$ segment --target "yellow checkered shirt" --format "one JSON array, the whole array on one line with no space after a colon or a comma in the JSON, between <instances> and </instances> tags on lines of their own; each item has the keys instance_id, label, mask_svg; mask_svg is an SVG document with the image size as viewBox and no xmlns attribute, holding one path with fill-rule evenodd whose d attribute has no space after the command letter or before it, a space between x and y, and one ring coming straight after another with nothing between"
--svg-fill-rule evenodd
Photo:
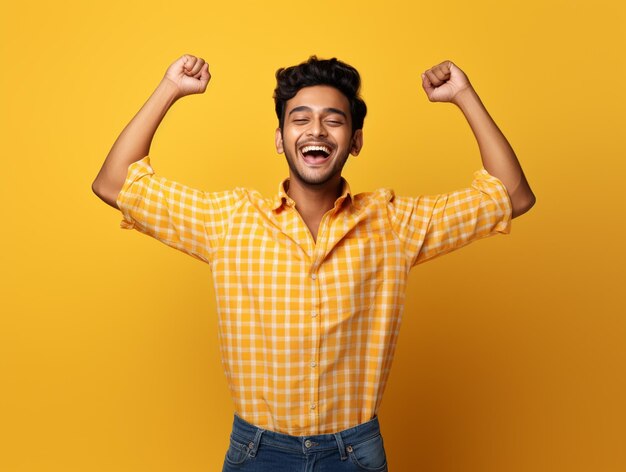
<instances>
[{"instance_id":1,"label":"yellow checkered shirt","mask_svg":"<svg viewBox=\"0 0 626 472\"><path fill-rule=\"evenodd\" d=\"M294 435L333 433L372 419L377 414L391 367L401 321L407 279L411 267L491 234L510 232L511 206L505 185L482 169L475 172L471 187L446 194L401 198L386 188L353 196L346 181L333 209L324 214L315 242L281 183L277 197L264 199L257 191L241 188L220 192L207 192L187 187L154 174L148 155L129 166L127 177L116 202L123 214L121 228L138 230L211 265L217 301L220 348L223 366L238 416L262 428Z\"/></svg>"}]
</instances>

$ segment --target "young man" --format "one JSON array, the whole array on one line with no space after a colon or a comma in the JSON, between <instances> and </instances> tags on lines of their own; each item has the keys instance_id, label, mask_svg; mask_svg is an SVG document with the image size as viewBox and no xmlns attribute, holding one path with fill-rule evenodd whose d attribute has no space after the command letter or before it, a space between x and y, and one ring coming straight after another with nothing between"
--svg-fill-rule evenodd
<instances>
[{"instance_id":1,"label":"young man","mask_svg":"<svg viewBox=\"0 0 626 472\"><path fill-rule=\"evenodd\" d=\"M97 196L123 213L122 228L134 228L211 265L218 305L220 345L224 368L236 410L229 447L224 462L224 470L284 471L383 471L388 469L377 414L395 350L409 270L415 265L489 235L509 232L511 219L529 210L536 201L512 149L489 115L463 72L448 60L422 73L422 84L429 100L455 103L464 114L477 139L484 168L476 172L470 188L435 196L401 197L386 189L354 195L340 174L347 158L361 152L366 105L359 96L360 80L357 70L340 61L311 58L305 63L278 71L274 98L279 125L275 138L277 151L286 155L290 173L273 198L263 198L258 192L242 188L220 192L202 192L155 175L148 158L152 136L171 105L180 97L205 91L210 77L207 64L200 58L185 54L170 66L157 89L117 139L92 187Z\"/></svg>"}]
</instances>

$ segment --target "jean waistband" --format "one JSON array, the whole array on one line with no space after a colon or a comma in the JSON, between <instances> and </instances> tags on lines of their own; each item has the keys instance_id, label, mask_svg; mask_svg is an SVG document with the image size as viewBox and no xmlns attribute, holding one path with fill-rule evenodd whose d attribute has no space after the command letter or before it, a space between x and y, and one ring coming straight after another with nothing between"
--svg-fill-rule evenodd
<instances>
[{"instance_id":1,"label":"jean waistband","mask_svg":"<svg viewBox=\"0 0 626 472\"><path fill-rule=\"evenodd\" d=\"M234 438L247 445L252 455L255 455L259 445L264 444L307 454L338 448L342 459L347 458L346 448L353 444L357 444L380 434L379 422L377 417L363 423L336 433L331 433L315 435L295 436L260 428L252 424L235 414L234 417L232 434Z\"/></svg>"}]
</instances>

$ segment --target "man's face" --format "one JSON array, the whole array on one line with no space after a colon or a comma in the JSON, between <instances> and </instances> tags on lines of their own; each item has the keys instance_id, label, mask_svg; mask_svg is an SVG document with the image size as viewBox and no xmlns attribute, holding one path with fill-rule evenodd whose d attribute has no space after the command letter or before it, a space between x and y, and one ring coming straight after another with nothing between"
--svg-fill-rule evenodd
<instances>
[{"instance_id":1,"label":"man's face","mask_svg":"<svg viewBox=\"0 0 626 472\"><path fill-rule=\"evenodd\" d=\"M350 154L358 155L362 146L362 130L356 130L353 136L349 100L338 90L331 86L317 85L300 89L296 95L286 103L283 131L276 129L276 150L285 154L290 170L290 177L306 185L320 186L328 183L335 184L339 181L342 169Z\"/></svg>"}]
</instances>

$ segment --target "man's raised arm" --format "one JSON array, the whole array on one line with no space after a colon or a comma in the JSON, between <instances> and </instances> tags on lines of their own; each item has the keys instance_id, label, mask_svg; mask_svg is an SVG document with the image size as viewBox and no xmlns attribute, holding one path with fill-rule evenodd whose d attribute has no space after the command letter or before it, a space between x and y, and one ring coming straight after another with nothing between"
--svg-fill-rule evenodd
<instances>
[{"instance_id":1,"label":"man's raised arm","mask_svg":"<svg viewBox=\"0 0 626 472\"><path fill-rule=\"evenodd\" d=\"M505 137L488 113L464 72L450 61L446 61L422 73L422 85L430 101L437 102L452 102L460 108L468 122L478 142L483 166L487 172L501 181L507 189L512 205L512 217L519 216L529 210L535 204L535 197L525 177L520 164L513 150Z\"/></svg>"},{"instance_id":2,"label":"man's raised arm","mask_svg":"<svg viewBox=\"0 0 626 472\"><path fill-rule=\"evenodd\" d=\"M129 165L141 159L149 154L150 146L155 133L163 118L174 102L185 95L204 93L210 78L208 64L201 58L186 54L172 63L156 89L132 120L126 126L113 145L92 185L92 189L97 196L112 207L117 208L116 199L123 186L128 170Z\"/></svg>"}]
</instances>

